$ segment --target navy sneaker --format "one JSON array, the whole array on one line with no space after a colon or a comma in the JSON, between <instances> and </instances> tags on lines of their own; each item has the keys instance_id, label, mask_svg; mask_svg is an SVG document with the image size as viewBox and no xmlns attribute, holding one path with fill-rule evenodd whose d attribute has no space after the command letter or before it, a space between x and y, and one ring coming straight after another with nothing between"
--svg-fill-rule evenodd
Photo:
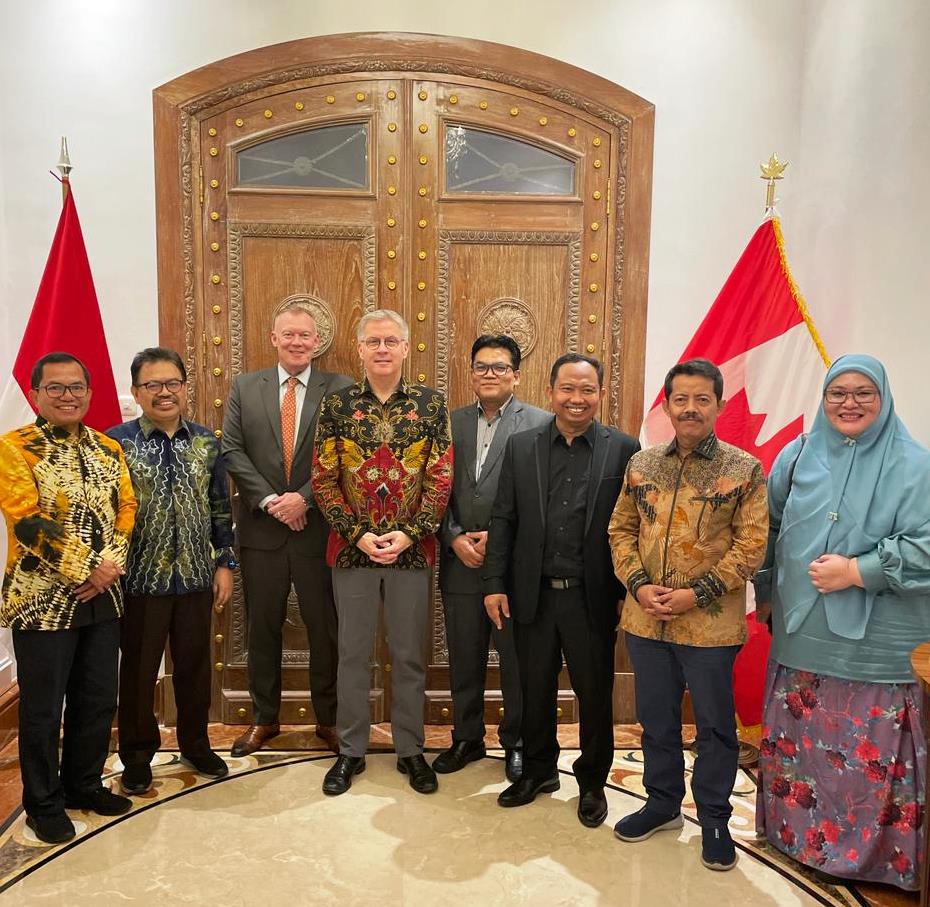
<instances>
[{"instance_id":1,"label":"navy sneaker","mask_svg":"<svg viewBox=\"0 0 930 907\"><path fill-rule=\"evenodd\" d=\"M679 812L671 816L652 811L647 805L638 811L623 818L614 827L615 836L621 840L629 842L637 842L646 840L656 833L663 830L675 830L683 828L683 818Z\"/></svg>"},{"instance_id":2,"label":"navy sneaker","mask_svg":"<svg viewBox=\"0 0 930 907\"><path fill-rule=\"evenodd\" d=\"M702 828L702 852L701 861L706 868L717 871L727 871L733 868L737 862L736 850L728 829L725 825L721 827Z\"/></svg>"}]
</instances>

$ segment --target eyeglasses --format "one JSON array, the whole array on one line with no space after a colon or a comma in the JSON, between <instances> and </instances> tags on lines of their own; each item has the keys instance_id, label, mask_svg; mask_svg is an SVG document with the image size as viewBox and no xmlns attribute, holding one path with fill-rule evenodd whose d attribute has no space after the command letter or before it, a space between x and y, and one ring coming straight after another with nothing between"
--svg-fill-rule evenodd
<instances>
[{"instance_id":1,"label":"eyeglasses","mask_svg":"<svg viewBox=\"0 0 930 907\"><path fill-rule=\"evenodd\" d=\"M511 365L503 363L490 363L476 362L472 364L472 372L479 376L486 376L489 372L498 377L502 377L508 373L508 371L514 371Z\"/></svg>"},{"instance_id":2,"label":"eyeglasses","mask_svg":"<svg viewBox=\"0 0 930 907\"><path fill-rule=\"evenodd\" d=\"M152 395L159 393L165 388L172 393L176 393L182 388L185 383L182 379L170 379L166 381L149 381L136 385L137 388L143 388Z\"/></svg>"},{"instance_id":3,"label":"eyeglasses","mask_svg":"<svg viewBox=\"0 0 930 907\"><path fill-rule=\"evenodd\" d=\"M62 398L67 391L73 398L78 399L85 397L89 389L87 385L83 383L75 383L66 385L59 383L50 383L43 386L39 386L37 390L44 390L49 397L55 399Z\"/></svg>"},{"instance_id":4,"label":"eyeglasses","mask_svg":"<svg viewBox=\"0 0 930 907\"><path fill-rule=\"evenodd\" d=\"M861 389L853 391L847 391L837 388L831 388L826 391L824 396L826 401L835 405L840 405L844 403L848 397L852 396L855 402L859 404L868 404L874 402L878 395L877 390L865 389Z\"/></svg>"},{"instance_id":5,"label":"eyeglasses","mask_svg":"<svg viewBox=\"0 0 930 907\"><path fill-rule=\"evenodd\" d=\"M381 338L369 337L362 340L361 342L368 350L375 351L379 349L382 343L387 350L395 350L403 341L399 338L394 336L390 336L385 338Z\"/></svg>"}]
</instances>

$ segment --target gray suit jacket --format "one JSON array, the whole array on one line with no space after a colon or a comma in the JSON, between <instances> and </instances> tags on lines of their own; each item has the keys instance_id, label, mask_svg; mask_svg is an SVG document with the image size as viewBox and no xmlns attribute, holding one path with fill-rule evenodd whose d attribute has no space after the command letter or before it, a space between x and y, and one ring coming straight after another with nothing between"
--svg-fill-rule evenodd
<instances>
[{"instance_id":1,"label":"gray suit jacket","mask_svg":"<svg viewBox=\"0 0 930 907\"><path fill-rule=\"evenodd\" d=\"M238 521L238 539L242 546L267 550L278 548L286 542L292 531L257 506L268 495L296 491L309 501L312 497L310 478L316 422L321 401L327 394L353 383L351 378L339 374L311 371L302 406L289 482L285 480L282 448L278 372L276 367L240 375L234 380L227 405L223 428L222 448L228 471L234 480L239 494ZM325 551L328 527L316 507L312 505L308 512L308 526L298 534L308 542L308 554L322 556Z\"/></svg>"},{"instance_id":2,"label":"gray suit jacket","mask_svg":"<svg viewBox=\"0 0 930 907\"><path fill-rule=\"evenodd\" d=\"M503 453L508 439L513 433L547 424L552 417L551 413L514 398L503 413L484 464L479 481L475 481L475 467L477 455L477 429L478 421L477 402L453 411L451 418L455 465L452 494L440 531L440 587L444 592L461 593L481 593L481 570L465 567L451 548L451 543L461 532L487 530L498 485Z\"/></svg>"}]
</instances>

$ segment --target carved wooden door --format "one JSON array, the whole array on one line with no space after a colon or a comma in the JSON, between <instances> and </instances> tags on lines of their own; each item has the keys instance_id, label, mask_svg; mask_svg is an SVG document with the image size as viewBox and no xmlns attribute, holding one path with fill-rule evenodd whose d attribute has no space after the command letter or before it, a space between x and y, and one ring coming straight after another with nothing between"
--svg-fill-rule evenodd
<instances>
[{"instance_id":1,"label":"carved wooden door","mask_svg":"<svg viewBox=\"0 0 930 907\"><path fill-rule=\"evenodd\" d=\"M183 182L185 153L190 158L192 247L186 345L196 384L192 408L200 420L219 428L231 377L276 362L268 337L270 312L285 299L301 295L313 304L323 341L314 368L359 375L354 329L361 313L376 308L396 308L412 325L407 377L443 390L453 408L472 401L468 350L478 333L511 332L524 350L520 396L543 407L550 363L565 350L583 350L605 359L612 378L603 417L616 424L641 406L641 363L621 358L620 285L624 232L612 223L627 185L629 127L522 85L470 75L438 75L389 66L384 72L358 71L305 77L293 70L268 86L245 82L238 93L218 92L191 118L188 149L182 122L180 156ZM250 720L244 604L238 587L232 604L217 622L217 717L234 724ZM307 687L306 639L294 601L285 632L282 723L313 722ZM427 721L451 722L448 667L439 590L435 590L429 643ZM373 719L390 716L390 663L382 632L372 659ZM488 678L487 714L493 724L501 706L496 665ZM574 700L565 675L559 700L563 720L574 720ZM639 367L633 404L621 394L621 380ZM630 697L618 692L619 720L630 720ZM619 653L618 673L628 680L625 653Z\"/></svg>"}]
</instances>

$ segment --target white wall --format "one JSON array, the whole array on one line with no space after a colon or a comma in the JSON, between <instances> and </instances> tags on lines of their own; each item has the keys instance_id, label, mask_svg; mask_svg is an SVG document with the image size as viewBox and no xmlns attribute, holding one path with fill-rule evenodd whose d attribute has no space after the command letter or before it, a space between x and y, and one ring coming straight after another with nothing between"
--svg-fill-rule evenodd
<instances>
[{"instance_id":1,"label":"white wall","mask_svg":"<svg viewBox=\"0 0 930 907\"><path fill-rule=\"evenodd\" d=\"M790 262L832 355L854 349L877 352L890 366L899 410L917 436L930 444L930 407L925 406L920 355L930 344L927 315L927 194L921 179L930 155L930 119L927 115L930 62L918 45L930 32L930 5L914 0L881 5L867 0L765 3L748 0L537 0L527 3L487 0L441 5L429 0L395 0L391 7L365 0L347 4L228 0L142 2L35 0L29 4L5 4L0 49L0 282L6 330L0 338L0 374L8 372L41 275L60 205L59 189L47 172L57 158L58 136L68 134L75 166L74 185L119 387L125 389L132 351L157 339L151 89L202 64L258 46L315 34L369 30L419 31L468 36L525 47L597 72L653 101L657 107L646 395L650 402L667 367L678 357L761 217L763 190L756 166L774 150L792 162L779 193Z\"/></svg>"}]
</instances>

